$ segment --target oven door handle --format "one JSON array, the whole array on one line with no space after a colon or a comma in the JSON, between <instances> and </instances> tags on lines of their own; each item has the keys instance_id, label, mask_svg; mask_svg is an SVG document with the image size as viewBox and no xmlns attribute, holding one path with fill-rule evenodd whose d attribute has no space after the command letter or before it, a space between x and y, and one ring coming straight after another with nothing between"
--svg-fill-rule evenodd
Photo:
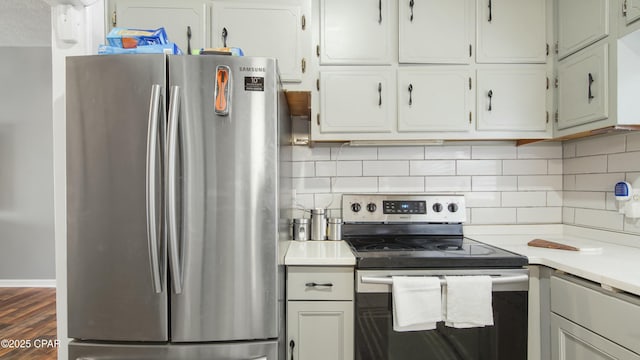
<instances>
[{"instance_id":1,"label":"oven door handle","mask_svg":"<svg viewBox=\"0 0 640 360\"><path fill-rule=\"evenodd\" d=\"M491 276L493 284L511 284L515 283L528 282L529 277L526 273L522 275L506 276ZM383 284L392 285L394 280L390 277L383 277L365 276L361 276L361 283L379 284ZM440 285L446 285L446 281L444 277L440 276ZM472 275L454 275L457 276L474 276Z\"/></svg>"}]
</instances>

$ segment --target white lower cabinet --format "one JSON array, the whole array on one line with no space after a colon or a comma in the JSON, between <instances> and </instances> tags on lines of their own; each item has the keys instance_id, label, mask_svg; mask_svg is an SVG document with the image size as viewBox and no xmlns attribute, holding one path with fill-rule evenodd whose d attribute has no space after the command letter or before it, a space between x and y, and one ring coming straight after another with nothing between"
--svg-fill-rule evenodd
<instances>
[{"instance_id":1,"label":"white lower cabinet","mask_svg":"<svg viewBox=\"0 0 640 360\"><path fill-rule=\"evenodd\" d=\"M325 267L289 266L287 272L287 360L354 360L354 273L352 267Z\"/></svg>"},{"instance_id":2,"label":"white lower cabinet","mask_svg":"<svg viewBox=\"0 0 640 360\"><path fill-rule=\"evenodd\" d=\"M640 360L640 345L638 327L640 320L640 298L624 294L619 294L604 290L595 284L578 278L566 275L551 276L550 284L551 290L551 360L602 360L606 359L629 360Z\"/></svg>"}]
</instances>

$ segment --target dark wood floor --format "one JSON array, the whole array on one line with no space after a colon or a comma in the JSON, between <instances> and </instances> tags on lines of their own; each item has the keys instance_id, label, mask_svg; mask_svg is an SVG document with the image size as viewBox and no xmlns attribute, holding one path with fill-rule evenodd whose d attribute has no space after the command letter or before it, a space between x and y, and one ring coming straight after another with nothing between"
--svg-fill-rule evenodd
<instances>
[{"instance_id":1,"label":"dark wood floor","mask_svg":"<svg viewBox=\"0 0 640 360\"><path fill-rule=\"evenodd\" d=\"M23 359L34 360L57 358L56 313L55 288L0 288L0 359L14 359L19 360Z\"/></svg>"}]
</instances>

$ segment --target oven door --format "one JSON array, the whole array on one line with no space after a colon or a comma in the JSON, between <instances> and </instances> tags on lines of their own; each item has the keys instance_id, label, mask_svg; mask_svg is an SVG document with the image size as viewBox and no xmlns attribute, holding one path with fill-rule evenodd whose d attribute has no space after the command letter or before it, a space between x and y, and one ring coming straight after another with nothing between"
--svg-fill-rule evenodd
<instances>
[{"instance_id":1,"label":"oven door","mask_svg":"<svg viewBox=\"0 0 640 360\"><path fill-rule=\"evenodd\" d=\"M444 360L527 359L528 269L473 270L357 270L355 336L355 359L360 360L418 360L431 359ZM494 318L494 326L464 329L446 327L442 321L435 330L411 332L397 332L393 330L392 313L391 276L440 276L443 275L490 275L494 278L492 299Z\"/></svg>"}]
</instances>

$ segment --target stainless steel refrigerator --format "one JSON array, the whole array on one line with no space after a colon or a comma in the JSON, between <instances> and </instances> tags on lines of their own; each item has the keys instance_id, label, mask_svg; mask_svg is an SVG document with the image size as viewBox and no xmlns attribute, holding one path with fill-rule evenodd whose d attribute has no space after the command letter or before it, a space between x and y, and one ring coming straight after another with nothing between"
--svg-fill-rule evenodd
<instances>
[{"instance_id":1,"label":"stainless steel refrigerator","mask_svg":"<svg viewBox=\"0 0 640 360\"><path fill-rule=\"evenodd\" d=\"M66 79L68 337L74 339L69 347L70 359L153 359L276 360L284 350L284 271L277 253L278 242L287 239L287 210L290 206L290 127L288 110L274 59L212 55L180 56L144 55L83 56L67 58Z\"/></svg>"}]
</instances>

